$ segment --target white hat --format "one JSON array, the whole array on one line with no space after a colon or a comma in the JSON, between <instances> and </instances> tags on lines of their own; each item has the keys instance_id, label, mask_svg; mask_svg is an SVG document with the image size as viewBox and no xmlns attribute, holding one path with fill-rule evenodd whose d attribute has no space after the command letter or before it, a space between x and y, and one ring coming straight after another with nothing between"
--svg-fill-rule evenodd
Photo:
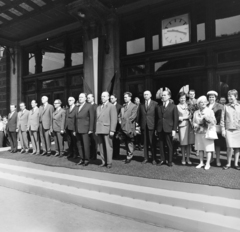
<instances>
[{"instance_id":1,"label":"white hat","mask_svg":"<svg viewBox=\"0 0 240 232\"><path fill-rule=\"evenodd\" d=\"M207 95L215 95L217 98L218 94L216 91L212 90L210 91L209 92L208 90Z\"/></svg>"},{"instance_id":2,"label":"white hat","mask_svg":"<svg viewBox=\"0 0 240 232\"><path fill-rule=\"evenodd\" d=\"M198 106L200 102L204 102L208 103L206 96L202 96L198 98L197 100L197 104Z\"/></svg>"}]
</instances>

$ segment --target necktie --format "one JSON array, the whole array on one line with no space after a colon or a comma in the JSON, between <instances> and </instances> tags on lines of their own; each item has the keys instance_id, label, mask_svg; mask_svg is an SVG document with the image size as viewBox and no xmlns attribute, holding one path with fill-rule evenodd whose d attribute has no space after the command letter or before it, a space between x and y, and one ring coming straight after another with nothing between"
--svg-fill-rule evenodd
<instances>
[{"instance_id":1,"label":"necktie","mask_svg":"<svg viewBox=\"0 0 240 232\"><path fill-rule=\"evenodd\" d=\"M145 108L147 112L148 109L148 100L146 100L145 103Z\"/></svg>"}]
</instances>

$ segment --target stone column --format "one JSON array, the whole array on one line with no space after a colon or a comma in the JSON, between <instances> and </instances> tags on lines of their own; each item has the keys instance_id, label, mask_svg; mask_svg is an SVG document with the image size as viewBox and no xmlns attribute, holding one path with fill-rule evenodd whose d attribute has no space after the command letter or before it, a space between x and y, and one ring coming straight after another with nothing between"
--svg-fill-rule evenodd
<instances>
[{"instance_id":1,"label":"stone column","mask_svg":"<svg viewBox=\"0 0 240 232\"><path fill-rule=\"evenodd\" d=\"M110 84L115 73L116 71L116 76L114 86L114 92L118 97L119 99L120 95L120 83L119 78L120 80L120 70L119 49L119 28L117 18L114 16L107 20L107 33L106 38L104 59L103 66L103 75L102 90L106 90L109 85Z\"/></svg>"},{"instance_id":2,"label":"stone column","mask_svg":"<svg viewBox=\"0 0 240 232\"><path fill-rule=\"evenodd\" d=\"M22 86L21 82L22 78L22 58L21 60L22 55L21 48L19 47L9 48L10 56L10 99L10 104L13 104L18 105L22 98L21 91L22 93Z\"/></svg>"}]
</instances>

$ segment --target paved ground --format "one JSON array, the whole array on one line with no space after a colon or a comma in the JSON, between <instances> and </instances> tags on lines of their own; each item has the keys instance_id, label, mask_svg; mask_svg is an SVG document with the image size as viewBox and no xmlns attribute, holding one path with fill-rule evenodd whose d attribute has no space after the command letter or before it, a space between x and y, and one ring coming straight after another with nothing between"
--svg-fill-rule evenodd
<instances>
[{"instance_id":1,"label":"paved ground","mask_svg":"<svg viewBox=\"0 0 240 232\"><path fill-rule=\"evenodd\" d=\"M191 155L192 165L187 165L185 166L181 165L181 155L175 155L173 160L175 164L171 169L167 166L154 166L150 163L143 165L141 163L143 160L143 151L135 151L133 161L129 164L125 164L121 161L126 158L125 157L126 152L122 147L121 151L121 155L117 159L113 160L113 167L110 169L105 168L100 168L99 165L101 163L100 159L91 162L89 166L85 167L75 165L80 159L69 159L69 160L65 157L61 158L53 157L53 155L49 157L43 156L33 156L29 154L23 154L17 153L13 154L6 151L0 152L0 158L18 160L26 162L31 162L51 166L56 166L69 168L74 169L82 169L100 172L110 173L122 175L135 176L147 178L191 183L208 185L236 189L240 189L240 171L233 169L234 168L225 171L220 167L216 167L214 162L210 170L206 171L203 169L196 169L195 166L199 163L198 157L194 154ZM226 164L226 155L222 154L221 158L222 162L222 166Z\"/></svg>"},{"instance_id":2,"label":"paved ground","mask_svg":"<svg viewBox=\"0 0 240 232\"><path fill-rule=\"evenodd\" d=\"M33 195L2 187L0 187L0 221L1 219L0 227L0 231L5 232L147 232L173 232L176 230L162 228L123 218L112 215L106 214L64 203L55 200Z\"/></svg>"}]
</instances>

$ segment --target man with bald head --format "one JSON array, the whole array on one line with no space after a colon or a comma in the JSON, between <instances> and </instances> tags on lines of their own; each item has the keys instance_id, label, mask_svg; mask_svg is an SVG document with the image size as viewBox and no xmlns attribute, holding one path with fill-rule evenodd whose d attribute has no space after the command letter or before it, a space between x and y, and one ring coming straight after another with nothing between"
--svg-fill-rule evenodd
<instances>
[{"instance_id":1,"label":"man with bald head","mask_svg":"<svg viewBox=\"0 0 240 232\"><path fill-rule=\"evenodd\" d=\"M100 151L100 155L102 160L102 164L100 166L102 167L106 165L108 169L112 167L113 148L113 144L112 140L116 129L117 121L117 114L116 107L112 104L109 101L110 96L108 92L103 92L101 96L102 103L101 105L97 107L96 116L96 129L95 133L96 133L98 139L98 143Z\"/></svg>"},{"instance_id":2,"label":"man with bald head","mask_svg":"<svg viewBox=\"0 0 240 232\"><path fill-rule=\"evenodd\" d=\"M44 96L41 98L42 104L39 109L39 127L41 140L43 152L41 155L43 156L46 155L50 156L51 154L51 138L50 140L52 125L52 118L54 110L53 106L52 105L48 103L48 97L46 96Z\"/></svg>"},{"instance_id":3,"label":"man with bald head","mask_svg":"<svg viewBox=\"0 0 240 232\"><path fill-rule=\"evenodd\" d=\"M144 161L141 163L146 164L149 160L148 149L150 145L152 156L152 164L156 166L157 158L156 160L155 141L154 131L155 129L155 118L157 106L158 105L156 101L151 100L152 95L150 91L149 92L148 90L144 92L144 97L145 101L144 104L141 104L138 109L138 113L137 122L140 126L144 136Z\"/></svg>"},{"instance_id":4,"label":"man with bald head","mask_svg":"<svg viewBox=\"0 0 240 232\"><path fill-rule=\"evenodd\" d=\"M166 164L165 151L164 152L165 144L168 148L168 166L172 168L173 148L173 137L175 136L177 128L179 118L178 117L178 111L176 105L170 102L171 94L170 90L163 91L162 98L163 105L159 105L157 108L157 116L156 131L159 138L160 149L161 157L161 162L158 164L161 165Z\"/></svg>"},{"instance_id":5,"label":"man with bald head","mask_svg":"<svg viewBox=\"0 0 240 232\"><path fill-rule=\"evenodd\" d=\"M86 166L89 164L90 156L90 139L89 135L93 133L94 121L94 114L92 106L86 102L87 98L87 94L85 93L80 93L79 98L79 103L80 103L79 107L76 112L75 117L75 130L74 134L76 134L77 142L77 146L80 157L80 162L77 164L80 165Z\"/></svg>"},{"instance_id":6,"label":"man with bald head","mask_svg":"<svg viewBox=\"0 0 240 232\"><path fill-rule=\"evenodd\" d=\"M78 108L75 104L75 98L71 96L68 99L69 108L66 110L65 127L65 131L67 136L68 148L68 158L74 157L72 158L77 158L77 147L76 142L77 144L76 137L75 135L74 137L75 127L75 116Z\"/></svg>"}]
</instances>

